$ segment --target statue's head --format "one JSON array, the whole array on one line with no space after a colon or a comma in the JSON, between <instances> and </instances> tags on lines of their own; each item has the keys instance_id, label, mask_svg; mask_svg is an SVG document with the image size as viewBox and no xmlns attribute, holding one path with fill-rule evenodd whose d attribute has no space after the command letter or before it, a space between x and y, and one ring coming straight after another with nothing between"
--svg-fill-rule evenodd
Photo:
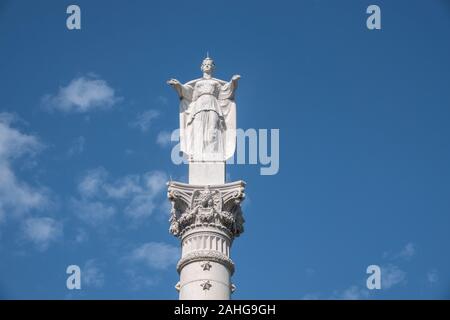
<instances>
[{"instance_id":1,"label":"statue's head","mask_svg":"<svg viewBox=\"0 0 450 320\"><path fill-rule=\"evenodd\" d=\"M203 60L201 67L202 72L209 74L211 74L214 72L215 66L213 59L212 59L209 57L208 57Z\"/></svg>"}]
</instances>

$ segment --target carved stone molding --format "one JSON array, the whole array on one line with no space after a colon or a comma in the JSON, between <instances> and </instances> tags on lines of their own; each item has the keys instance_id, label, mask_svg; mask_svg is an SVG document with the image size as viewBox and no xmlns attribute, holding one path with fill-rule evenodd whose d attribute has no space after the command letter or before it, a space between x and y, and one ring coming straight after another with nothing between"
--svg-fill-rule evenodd
<instances>
[{"instance_id":1,"label":"carved stone molding","mask_svg":"<svg viewBox=\"0 0 450 320\"><path fill-rule=\"evenodd\" d=\"M177 267L177 271L180 273L184 266L190 263L195 262L199 262L207 260L207 261L219 263L227 267L231 274L233 274L235 268L234 264L232 260L226 256L218 252L214 251L202 250L198 250L200 251L195 251L188 254L179 260Z\"/></svg>"},{"instance_id":2,"label":"carved stone molding","mask_svg":"<svg viewBox=\"0 0 450 320\"><path fill-rule=\"evenodd\" d=\"M214 227L227 232L231 238L239 236L244 230L243 226L244 220L240 205L245 197L245 183L241 181L219 185L202 186L173 182L168 182L168 197L172 204L169 230L174 236L181 237L188 230L196 227L205 226Z\"/></svg>"}]
</instances>

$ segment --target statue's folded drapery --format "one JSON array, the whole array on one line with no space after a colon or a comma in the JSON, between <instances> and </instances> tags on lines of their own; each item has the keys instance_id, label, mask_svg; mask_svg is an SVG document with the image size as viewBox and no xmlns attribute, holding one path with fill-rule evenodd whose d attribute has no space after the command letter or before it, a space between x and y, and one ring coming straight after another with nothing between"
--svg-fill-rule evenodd
<instances>
[{"instance_id":1,"label":"statue's folded drapery","mask_svg":"<svg viewBox=\"0 0 450 320\"><path fill-rule=\"evenodd\" d=\"M214 78L208 79L200 78L189 82L177 88L180 99L180 150L192 160L215 161L219 160L222 161L229 159L234 153L236 145L236 105L234 101L234 94L237 84L233 81L227 82Z\"/></svg>"}]
</instances>

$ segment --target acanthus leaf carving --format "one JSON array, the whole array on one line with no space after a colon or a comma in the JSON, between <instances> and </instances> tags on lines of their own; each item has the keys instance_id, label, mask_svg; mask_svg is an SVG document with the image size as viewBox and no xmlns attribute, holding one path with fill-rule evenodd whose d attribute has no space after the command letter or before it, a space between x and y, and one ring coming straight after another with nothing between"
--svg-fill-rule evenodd
<instances>
[{"instance_id":1,"label":"acanthus leaf carving","mask_svg":"<svg viewBox=\"0 0 450 320\"><path fill-rule=\"evenodd\" d=\"M180 237L185 231L198 225L206 225L213 226L227 231L231 236L236 237L240 235L244 230L243 225L245 221L241 209L241 203L245 197L245 184L242 180L236 182L212 186L198 186L175 182L168 183L168 197L172 204L171 211L169 231L174 235Z\"/></svg>"}]
</instances>

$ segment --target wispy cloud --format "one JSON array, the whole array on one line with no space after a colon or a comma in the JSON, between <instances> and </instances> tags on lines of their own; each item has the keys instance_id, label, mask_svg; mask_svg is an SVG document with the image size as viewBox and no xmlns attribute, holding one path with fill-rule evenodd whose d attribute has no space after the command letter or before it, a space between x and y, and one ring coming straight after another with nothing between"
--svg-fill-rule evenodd
<instances>
[{"instance_id":1,"label":"wispy cloud","mask_svg":"<svg viewBox=\"0 0 450 320\"><path fill-rule=\"evenodd\" d=\"M130 124L131 127L137 128L141 130L142 132L146 132L150 127L154 120L159 117L160 114L158 110L150 109L137 115L136 119L132 122Z\"/></svg>"},{"instance_id":2,"label":"wispy cloud","mask_svg":"<svg viewBox=\"0 0 450 320\"><path fill-rule=\"evenodd\" d=\"M405 283L406 279L406 272L402 270L397 266L392 264L389 264L385 266L381 266L381 285L383 289L389 289L396 285Z\"/></svg>"},{"instance_id":3,"label":"wispy cloud","mask_svg":"<svg viewBox=\"0 0 450 320\"><path fill-rule=\"evenodd\" d=\"M83 287L96 288L102 288L105 282L105 276L103 272L101 271L99 263L94 259L92 259L87 261L81 270L81 279Z\"/></svg>"},{"instance_id":4,"label":"wispy cloud","mask_svg":"<svg viewBox=\"0 0 450 320\"><path fill-rule=\"evenodd\" d=\"M8 125L14 122L20 121L20 118L15 114L7 112L0 112L0 122L3 123L8 124Z\"/></svg>"},{"instance_id":5,"label":"wispy cloud","mask_svg":"<svg viewBox=\"0 0 450 320\"><path fill-rule=\"evenodd\" d=\"M405 246L398 255L399 258L402 258L409 259L413 257L415 255L416 251L414 244L410 242L411 243L406 244Z\"/></svg>"},{"instance_id":6,"label":"wispy cloud","mask_svg":"<svg viewBox=\"0 0 450 320\"><path fill-rule=\"evenodd\" d=\"M23 234L26 239L34 243L38 249L42 251L46 250L51 243L57 241L62 235L62 224L51 218L47 217L41 217L39 218L29 218L24 221L22 231L23 229Z\"/></svg>"},{"instance_id":7,"label":"wispy cloud","mask_svg":"<svg viewBox=\"0 0 450 320\"><path fill-rule=\"evenodd\" d=\"M170 146L171 142L171 132L167 131L162 131L158 133L156 141L161 147L165 147Z\"/></svg>"},{"instance_id":8,"label":"wispy cloud","mask_svg":"<svg viewBox=\"0 0 450 320\"><path fill-rule=\"evenodd\" d=\"M89 170L86 173L82 178L78 185L78 190L80 194L84 197L88 198L97 196L101 192L106 180L108 176L108 172L104 168L100 167L95 169Z\"/></svg>"},{"instance_id":9,"label":"wispy cloud","mask_svg":"<svg viewBox=\"0 0 450 320\"><path fill-rule=\"evenodd\" d=\"M16 118L13 114L7 113L0 113L0 157L1 161L8 161L19 157L25 154L34 154L42 149L43 145L36 136L25 134L16 129L11 126L16 122Z\"/></svg>"},{"instance_id":10,"label":"wispy cloud","mask_svg":"<svg viewBox=\"0 0 450 320\"><path fill-rule=\"evenodd\" d=\"M97 169L90 170L84 175L78 184L78 190L81 196L80 198L71 198L71 206L76 216L86 223L90 225L94 226L106 223L111 218L115 215L117 211L115 205L107 203L102 200L99 195L103 190L105 182L108 176L108 174L106 170L102 168L95 168Z\"/></svg>"},{"instance_id":11,"label":"wispy cloud","mask_svg":"<svg viewBox=\"0 0 450 320\"><path fill-rule=\"evenodd\" d=\"M109 173L103 168L96 168L98 169L89 170L79 183L78 188L80 195L80 199L72 199L72 205L76 214L83 220L93 225L103 222L111 217L119 210L134 220L150 216L155 210L160 207L160 199L166 187L167 175L160 171L152 171L141 175L133 174L124 176L117 179L111 179Z\"/></svg>"},{"instance_id":12,"label":"wispy cloud","mask_svg":"<svg viewBox=\"0 0 450 320\"><path fill-rule=\"evenodd\" d=\"M145 274L139 273L136 269L132 268L130 268L125 270L125 274L126 274L128 278L127 280L127 284L132 291L146 290L150 288L154 287L160 283L161 279L161 277L155 274L150 275L147 273L143 273Z\"/></svg>"},{"instance_id":13,"label":"wispy cloud","mask_svg":"<svg viewBox=\"0 0 450 320\"><path fill-rule=\"evenodd\" d=\"M115 207L99 201L92 201L85 199L71 199L70 204L77 217L83 221L87 224L94 226L98 225L103 224L116 214L116 209Z\"/></svg>"},{"instance_id":14,"label":"wispy cloud","mask_svg":"<svg viewBox=\"0 0 450 320\"><path fill-rule=\"evenodd\" d=\"M135 185L133 186L129 186L130 190L135 190L131 195L129 204L125 208L124 213L134 219L144 218L152 214L159 204L158 197L163 194L163 190L166 188L167 176L164 172L157 171L147 173L140 177L142 187L140 191ZM164 197L163 201L167 201Z\"/></svg>"},{"instance_id":15,"label":"wispy cloud","mask_svg":"<svg viewBox=\"0 0 450 320\"><path fill-rule=\"evenodd\" d=\"M56 94L48 94L43 97L42 102L45 108L49 110L55 110L70 113L85 113L93 110L106 109L110 108L122 99L117 97L114 89L110 87L106 81L91 75L75 78L66 86L60 88Z\"/></svg>"},{"instance_id":16,"label":"wispy cloud","mask_svg":"<svg viewBox=\"0 0 450 320\"><path fill-rule=\"evenodd\" d=\"M409 260L415 256L416 252L416 248L414 244L415 243L409 242L399 251L397 252L387 251L383 253L383 257L384 259L393 260Z\"/></svg>"},{"instance_id":17,"label":"wispy cloud","mask_svg":"<svg viewBox=\"0 0 450 320\"><path fill-rule=\"evenodd\" d=\"M150 242L142 245L133 250L129 257L130 261L139 262L143 263L151 268L158 269L165 269L174 264L178 261L180 252L179 253L179 248L166 243L158 242Z\"/></svg>"},{"instance_id":18,"label":"wispy cloud","mask_svg":"<svg viewBox=\"0 0 450 320\"><path fill-rule=\"evenodd\" d=\"M401 268L397 264L405 263L415 256L416 252L415 246L412 242L408 242L401 250L396 252L388 251L384 252L382 256L385 264L380 265L381 273L381 290L388 290L399 285L405 285L407 282L407 273ZM336 291L332 299L348 299L352 300L361 299L369 299L371 291L365 287L366 279L362 279L361 284L352 285L343 291ZM434 274L428 272L427 276L428 280L433 279Z\"/></svg>"},{"instance_id":19,"label":"wispy cloud","mask_svg":"<svg viewBox=\"0 0 450 320\"><path fill-rule=\"evenodd\" d=\"M383 253L383 257L387 262L386 264L381 266L381 285L383 289L389 289L395 286L399 285L406 284L407 280L407 273L398 266L412 259L416 254L416 247L413 242L408 242L405 246L398 251L393 252L389 251Z\"/></svg>"},{"instance_id":20,"label":"wispy cloud","mask_svg":"<svg viewBox=\"0 0 450 320\"><path fill-rule=\"evenodd\" d=\"M127 175L127 176L120 178L115 181L111 183L103 183L103 189L107 196L114 199L124 199L132 196L138 193L142 193L143 190L141 184L141 177L138 175Z\"/></svg>"},{"instance_id":21,"label":"wispy cloud","mask_svg":"<svg viewBox=\"0 0 450 320\"><path fill-rule=\"evenodd\" d=\"M349 300L357 300L366 299L369 297L369 293L367 289L362 288L359 286L353 285L342 292L338 297L338 299Z\"/></svg>"},{"instance_id":22,"label":"wispy cloud","mask_svg":"<svg viewBox=\"0 0 450 320\"><path fill-rule=\"evenodd\" d=\"M36 136L25 134L12 126L16 120L16 116L8 113L0 113L0 209L0 221L4 218L7 213L20 215L34 209L41 209L50 203L47 189L42 187L34 187L19 179L16 175L13 169L13 164L21 158L31 158L37 153L42 150L43 145Z\"/></svg>"}]
</instances>

